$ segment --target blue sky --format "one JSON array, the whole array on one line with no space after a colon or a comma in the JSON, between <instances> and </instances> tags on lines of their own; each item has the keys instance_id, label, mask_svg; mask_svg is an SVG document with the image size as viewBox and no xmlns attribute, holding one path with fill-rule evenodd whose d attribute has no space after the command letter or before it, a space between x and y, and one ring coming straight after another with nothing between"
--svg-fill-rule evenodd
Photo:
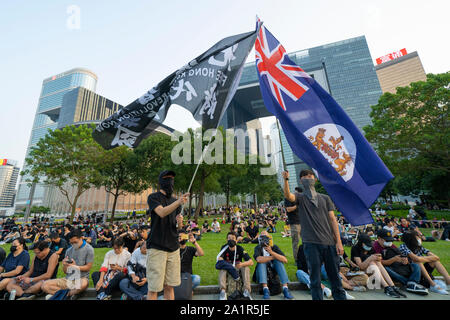
<instances>
[{"instance_id":1,"label":"blue sky","mask_svg":"<svg viewBox=\"0 0 450 320\"><path fill-rule=\"evenodd\" d=\"M225 1L159 1L49 0L30 1L18 0L1 0L0 5L0 158L16 159L22 167L43 79L58 73L77 67L87 68L98 75L97 93L124 105L131 102L172 72L185 64L222 38L252 30L255 24L255 15L258 14L265 24L289 52L337 41L365 34L373 59L405 47L409 52L418 51L426 72L438 73L450 70L448 55L450 44L444 38L450 27L450 23L447 17L450 7L448 0L406 1L401 0L389 1L327 1L323 0L307 1L242 1L229 0ZM177 108L170 111L166 123L181 131L195 123ZM80 29L69 29L66 24L70 16L66 9L75 4L80 10ZM249 61L254 61L254 54L250 53Z\"/></svg>"}]
</instances>

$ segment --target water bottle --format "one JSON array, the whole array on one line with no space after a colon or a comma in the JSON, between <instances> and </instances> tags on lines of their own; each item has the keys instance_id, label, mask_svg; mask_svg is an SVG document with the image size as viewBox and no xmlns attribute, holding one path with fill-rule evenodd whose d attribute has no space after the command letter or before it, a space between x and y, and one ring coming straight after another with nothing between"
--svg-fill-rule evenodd
<instances>
[{"instance_id":1,"label":"water bottle","mask_svg":"<svg viewBox=\"0 0 450 320\"><path fill-rule=\"evenodd\" d=\"M16 292L16 291L14 288L10 293L9 300L15 300Z\"/></svg>"}]
</instances>

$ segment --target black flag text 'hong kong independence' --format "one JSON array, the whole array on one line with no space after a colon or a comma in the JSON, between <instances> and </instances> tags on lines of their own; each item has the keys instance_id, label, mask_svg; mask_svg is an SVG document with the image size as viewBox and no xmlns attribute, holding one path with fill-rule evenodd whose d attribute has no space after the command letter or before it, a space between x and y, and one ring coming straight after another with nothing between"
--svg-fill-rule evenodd
<instances>
[{"instance_id":1,"label":"black flag text 'hong kong independence'","mask_svg":"<svg viewBox=\"0 0 450 320\"><path fill-rule=\"evenodd\" d=\"M240 79L244 63L255 42L259 25L259 23L255 31L224 38L198 57L164 79L159 84L137 99L97 125L93 132L93 138L105 149L111 149L123 145L134 148L163 122L172 103L179 105L190 111L198 122L205 128L216 128L236 90Z\"/></svg>"}]
</instances>

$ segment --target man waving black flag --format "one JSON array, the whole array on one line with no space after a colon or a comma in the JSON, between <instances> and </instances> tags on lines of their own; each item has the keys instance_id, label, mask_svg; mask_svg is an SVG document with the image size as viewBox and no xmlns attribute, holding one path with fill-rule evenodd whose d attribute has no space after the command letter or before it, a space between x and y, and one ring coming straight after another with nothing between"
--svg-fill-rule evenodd
<instances>
[{"instance_id":1,"label":"man waving black flag","mask_svg":"<svg viewBox=\"0 0 450 320\"><path fill-rule=\"evenodd\" d=\"M157 85L142 96L100 123L93 131L93 138L105 149L111 149L123 145L134 148L163 122L172 103L178 104L191 112L196 120L201 123L204 128L216 128L235 92L239 81L244 63L255 42L259 26L259 22L255 31L229 37L221 40L208 50L185 66L168 76Z\"/></svg>"}]
</instances>

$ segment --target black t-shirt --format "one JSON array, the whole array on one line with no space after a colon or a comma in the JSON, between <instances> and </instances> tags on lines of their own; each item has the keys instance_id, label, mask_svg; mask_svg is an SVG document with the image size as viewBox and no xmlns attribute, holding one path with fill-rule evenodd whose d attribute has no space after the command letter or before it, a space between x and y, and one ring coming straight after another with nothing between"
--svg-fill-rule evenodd
<instances>
[{"instance_id":1,"label":"black t-shirt","mask_svg":"<svg viewBox=\"0 0 450 320\"><path fill-rule=\"evenodd\" d=\"M300 224L300 219L299 215L298 208L297 209L291 212L288 212L286 208L286 210L288 219L288 223L289 225L296 224ZM285 199L285 207L291 207L296 206L296 203L294 202L290 202L289 200Z\"/></svg>"},{"instance_id":2,"label":"black t-shirt","mask_svg":"<svg viewBox=\"0 0 450 320\"><path fill-rule=\"evenodd\" d=\"M351 260L355 263L356 263L355 258L358 257L362 260L360 261L363 262L369 257L373 254L375 254L375 252L372 248L369 252L367 252L361 247L354 245L351 249Z\"/></svg>"},{"instance_id":3,"label":"black t-shirt","mask_svg":"<svg viewBox=\"0 0 450 320\"><path fill-rule=\"evenodd\" d=\"M259 231L259 227L256 225L254 225L252 229L249 225L246 229L246 231L250 236L250 237L254 238L258 233Z\"/></svg>"},{"instance_id":4,"label":"black t-shirt","mask_svg":"<svg viewBox=\"0 0 450 320\"><path fill-rule=\"evenodd\" d=\"M133 253L134 250L137 242L139 240L135 239L134 240L128 235L127 235L123 238L124 242L124 247L126 247L128 249L129 253Z\"/></svg>"},{"instance_id":5,"label":"black t-shirt","mask_svg":"<svg viewBox=\"0 0 450 320\"><path fill-rule=\"evenodd\" d=\"M59 249L64 248L59 256L59 262L63 260L65 256L66 251L68 247L67 241L64 238L60 237L60 240L58 244L52 242L50 248L52 251L57 252Z\"/></svg>"},{"instance_id":6,"label":"black t-shirt","mask_svg":"<svg viewBox=\"0 0 450 320\"><path fill-rule=\"evenodd\" d=\"M181 273L187 272L188 273L193 274L192 267L193 257L194 259L197 249L191 246L187 246L183 249L180 248L181 268Z\"/></svg>"},{"instance_id":7,"label":"black t-shirt","mask_svg":"<svg viewBox=\"0 0 450 320\"><path fill-rule=\"evenodd\" d=\"M232 264L236 254L236 260L234 261L238 262L247 261L251 259L247 252L244 249L244 248L239 245L236 245L236 247L235 251L231 251L229 247L224 251L220 257L221 257L226 261ZM222 252L222 249L227 245L223 245L221 249Z\"/></svg>"},{"instance_id":8,"label":"black t-shirt","mask_svg":"<svg viewBox=\"0 0 450 320\"><path fill-rule=\"evenodd\" d=\"M179 247L176 217L181 211L180 205L170 214L162 218L153 210L161 205L161 206L165 207L176 201L177 199L173 197L169 198L160 192L149 194L148 201L149 209L151 213L151 230L147 242L147 248L151 249L152 248L168 252L176 251Z\"/></svg>"}]
</instances>

